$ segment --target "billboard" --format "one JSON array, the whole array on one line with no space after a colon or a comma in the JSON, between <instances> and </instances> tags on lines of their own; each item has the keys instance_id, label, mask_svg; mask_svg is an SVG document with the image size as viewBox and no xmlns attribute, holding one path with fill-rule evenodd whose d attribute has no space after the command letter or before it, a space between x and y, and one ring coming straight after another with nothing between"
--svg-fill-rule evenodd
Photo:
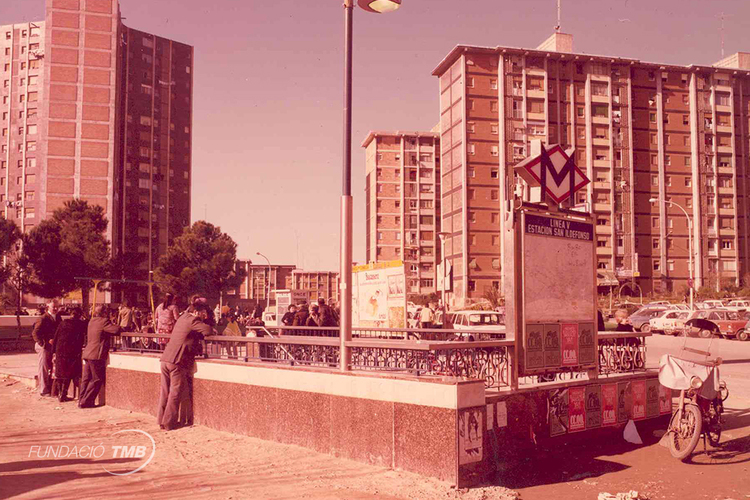
<instances>
[{"instance_id":1,"label":"billboard","mask_svg":"<svg viewBox=\"0 0 750 500\"><path fill-rule=\"evenodd\" d=\"M353 267L353 289L352 293L353 311L353 325L361 327L400 328L405 327L405 312L406 308L404 267L402 261L398 260Z\"/></svg>"}]
</instances>

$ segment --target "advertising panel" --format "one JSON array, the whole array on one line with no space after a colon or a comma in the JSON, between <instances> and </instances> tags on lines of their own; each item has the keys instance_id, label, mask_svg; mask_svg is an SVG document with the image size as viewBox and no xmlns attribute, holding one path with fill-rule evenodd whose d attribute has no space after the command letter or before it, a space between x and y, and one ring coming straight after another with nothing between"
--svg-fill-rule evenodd
<instances>
[{"instance_id":1,"label":"advertising panel","mask_svg":"<svg viewBox=\"0 0 750 500\"><path fill-rule=\"evenodd\" d=\"M353 267L353 325L363 327L401 328L405 326L405 290L404 269L402 261L391 261Z\"/></svg>"},{"instance_id":2,"label":"advertising panel","mask_svg":"<svg viewBox=\"0 0 750 500\"><path fill-rule=\"evenodd\" d=\"M602 425L604 426L617 425L617 384L605 384L601 386L602 400Z\"/></svg>"},{"instance_id":3,"label":"advertising panel","mask_svg":"<svg viewBox=\"0 0 750 500\"><path fill-rule=\"evenodd\" d=\"M672 412L672 390L660 384L659 385L659 414L668 414Z\"/></svg>"},{"instance_id":4,"label":"advertising panel","mask_svg":"<svg viewBox=\"0 0 750 500\"><path fill-rule=\"evenodd\" d=\"M602 400L601 385L590 385L585 387L586 401L586 428L590 429L593 428L601 427L602 423Z\"/></svg>"},{"instance_id":5,"label":"advertising panel","mask_svg":"<svg viewBox=\"0 0 750 500\"><path fill-rule=\"evenodd\" d=\"M551 436L563 435L567 432L569 421L569 397L567 389L556 389L550 391L548 395L548 412L550 431Z\"/></svg>"},{"instance_id":6,"label":"advertising panel","mask_svg":"<svg viewBox=\"0 0 750 500\"><path fill-rule=\"evenodd\" d=\"M586 394L585 387L572 387L568 389L569 403L568 407L569 417L569 425L568 427L570 432L585 430L586 426L586 419L585 402Z\"/></svg>"},{"instance_id":7,"label":"advertising panel","mask_svg":"<svg viewBox=\"0 0 750 500\"><path fill-rule=\"evenodd\" d=\"M517 347L525 351L519 374L526 375L575 369L585 370L597 367L596 299L594 229L589 217L547 212L529 208L522 211L522 223L516 233L521 240L519 292L522 306L517 309L518 324L523 326L523 336ZM541 331L542 344L537 343Z\"/></svg>"},{"instance_id":8,"label":"advertising panel","mask_svg":"<svg viewBox=\"0 0 750 500\"><path fill-rule=\"evenodd\" d=\"M632 419L635 420L644 419L646 416L646 380L640 380L631 382L632 400Z\"/></svg>"}]
</instances>

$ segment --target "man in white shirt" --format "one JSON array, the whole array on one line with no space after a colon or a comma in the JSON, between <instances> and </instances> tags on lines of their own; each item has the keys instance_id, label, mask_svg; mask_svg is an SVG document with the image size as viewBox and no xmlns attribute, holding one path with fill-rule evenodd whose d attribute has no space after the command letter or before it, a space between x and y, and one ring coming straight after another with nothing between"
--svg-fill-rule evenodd
<instances>
[{"instance_id":1,"label":"man in white shirt","mask_svg":"<svg viewBox=\"0 0 750 500\"><path fill-rule=\"evenodd\" d=\"M421 328L433 328L433 318L434 320L433 312L429 304L427 304L421 309L420 314L420 324Z\"/></svg>"}]
</instances>

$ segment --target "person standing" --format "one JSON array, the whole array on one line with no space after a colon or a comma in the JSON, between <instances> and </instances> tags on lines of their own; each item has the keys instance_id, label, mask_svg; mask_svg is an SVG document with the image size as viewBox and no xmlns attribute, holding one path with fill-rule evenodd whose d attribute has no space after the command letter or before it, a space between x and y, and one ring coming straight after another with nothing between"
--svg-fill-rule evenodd
<instances>
[{"instance_id":1,"label":"person standing","mask_svg":"<svg viewBox=\"0 0 750 500\"><path fill-rule=\"evenodd\" d=\"M162 429L169 430L176 428L179 415L179 407L189 395L189 379L192 374L195 356L201 353L201 341L204 337L212 334L212 329L206 322L210 314L207 304L194 302L185 314L178 319L174 327L171 338L161 358L161 383L159 404L157 420Z\"/></svg>"},{"instance_id":2,"label":"person standing","mask_svg":"<svg viewBox=\"0 0 750 500\"><path fill-rule=\"evenodd\" d=\"M318 298L318 307L320 319L319 324L323 327L336 327L337 323L331 308L327 305L324 298Z\"/></svg>"},{"instance_id":3,"label":"person standing","mask_svg":"<svg viewBox=\"0 0 750 500\"><path fill-rule=\"evenodd\" d=\"M434 317L433 312L430 306L430 304L426 304L420 312L420 326L424 329L428 329L433 327L433 323Z\"/></svg>"},{"instance_id":4,"label":"person standing","mask_svg":"<svg viewBox=\"0 0 750 500\"><path fill-rule=\"evenodd\" d=\"M179 311L175 303L174 296L170 293L166 293L164 299L155 310L155 329L157 334L162 334L169 336L172 332L175 324L179 316ZM169 337L158 339L160 345L166 345L169 341Z\"/></svg>"},{"instance_id":5,"label":"person standing","mask_svg":"<svg viewBox=\"0 0 750 500\"><path fill-rule=\"evenodd\" d=\"M32 336L37 345L36 347L39 355L38 374L38 381L40 389L41 396L50 396L52 392L52 364L54 351L52 345L55 334L60 321L58 314L58 303L54 300L47 303L46 310L35 324L32 332Z\"/></svg>"},{"instance_id":6,"label":"person standing","mask_svg":"<svg viewBox=\"0 0 750 500\"><path fill-rule=\"evenodd\" d=\"M78 405L81 408L93 408L97 397L106 379L106 367L110 346L110 336L117 335L123 330L109 320L108 307L104 305L97 305L94 311L94 315L89 322L87 334L87 344L83 352L84 366Z\"/></svg>"},{"instance_id":7,"label":"person standing","mask_svg":"<svg viewBox=\"0 0 750 500\"><path fill-rule=\"evenodd\" d=\"M82 311L78 306L71 310L71 317L62 321L57 328L52 344L54 351L54 372L60 402L65 402L70 400L67 396L70 381L75 379L74 387L78 386L82 373L82 350L86 333L86 323L81 320Z\"/></svg>"},{"instance_id":8,"label":"person standing","mask_svg":"<svg viewBox=\"0 0 750 500\"><path fill-rule=\"evenodd\" d=\"M129 307L129 303L127 298L123 298L123 301L118 310L118 316L117 314L116 324L120 326L124 332L131 332L135 331L135 320L134 322L135 312L133 308ZM128 348L129 346L131 338L123 338L124 342Z\"/></svg>"},{"instance_id":9,"label":"person standing","mask_svg":"<svg viewBox=\"0 0 750 500\"><path fill-rule=\"evenodd\" d=\"M302 304L294 315L292 326L306 326L307 320L309 315L308 304ZM293 334L300 335L305 335L305 330L295 330Z\"/></svg>"},{"instance_id":10,"label":"person standing","mask_svg":"<svg viewBox=\"0 0 750 500\"><path fill-rule=\"evenodd\" d=\"M288 307L288 311L282 316L281 323L285 326L292 326L296 312L297 307L293 304Z\"/></svg>"}]
</instances>

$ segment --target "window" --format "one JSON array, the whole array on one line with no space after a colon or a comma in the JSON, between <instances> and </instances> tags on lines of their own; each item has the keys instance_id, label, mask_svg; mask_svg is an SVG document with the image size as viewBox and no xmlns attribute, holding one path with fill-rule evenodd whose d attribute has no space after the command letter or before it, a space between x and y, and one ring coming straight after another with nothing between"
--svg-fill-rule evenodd
<instances>
[{"instance_id":1,"label":"window","mask_svg":"<svg viewBox=\"0 0 750 500\"><path fill-rule=\"evenodd\" d=\"M35 125L28 125L27 128L27 134L37 134L37 125L33 124Z\"/></svg>"},{"instance_id":2,"label":"window","mask_svg":"<svg viewBox=\"0 0 750 500\"><path fill-rule=\"evenodd\" d=\"M658 139L657 134L653 133L651 133L650 136L650 142L652 145L656 145L658 143Z\"/></svg>"},{"instance_id":3,"label":"window","mask_svg":"<svg viewBox=\"0 0 750 500\"><path fill-rule=\"evenodd\" d=\"M475 176L475 169L472 167L468 167L467 170L467 177L474 178Z\"/></svg>"},{"instance_id":4,"label":"window","mask_svg":"<svg viewBox=\"0 0 750 500\"><path fill-rule=\"evenodd\" d=\"M649 113L649 122L652 123L656 123L656 113Z\"/></svg>"},{"instance_id":5,"label":"window","mask_svg":"<svg viewBox=\"0 0 750 500\"><path fill-rule=\"evenodd\" d=\"M467 87L472 88L474 88L475 84L475 81L473 77L468 77L467 80Z\"/></svg>"},{"instance_id":6,"label":"window","mask_svg":"<svg viewBox=\"0 0 750 500\"><path fill-rule=\"evenodd\" d=\"M496 101L491 101L491 112L497 112L498 110L498 102Z\"/></svg>"},{"instance_id":7,"label":"window","mask_svg":"<svg viewBox=\"0 0 750 500\"><path fill-rule=\"evenodd\" d=\"M474 133L475 131L475 123L473 122L467 122L467 132L470 133Z\"/></svg>"},{"instance_id":8,"label":"window","mask_svg":"<svg viewBox=\"0 0 750 500\"><path fill-rule=\"evenodd\" d=\"M152 95L152 88L150 85L142 84L141 85L141 92L144 94L148 95Z\"/></svg>"},{"instance_id":9,"label":"window","mask_svg":"<svg viewBox=\"0 0 750 500\"><path fill-rule=\"evenodd\" d=\"M652 228L657 229L660 227L660 221L659 217L652 217L651 226Z\"/></svg>"},{"instance_id":10,"label":"window","mask_svg":"<svg viewBox=\"0 0 750 500\"><path fill-rule=\"evenodd\" d=\"M659 271L661 270L660 261L658 260L654 260L653 263L653 270L655 271Z\"/></svg>"},{"instance_id":11,"label":"window","mask_svg":"<svg viewBox=\"0 0 750 500\"><path fill-rule=\"evenodd\" d=\"M490 88L493 90L497 90L498 88L498 83L496 79L491 79L490 82Z\"/></svg>"},{"instance_id":12,"label":"window","mask_svg":"<svg viewBox=\"0 0 750 500\"><path fill-rule=\"evenodd\" d=\"M691 158L690 156L686 156L682 159L684 159L684 166L691 166Z\"/></svg>"},{"instance_id":13,"label":"window","mask_svg":"<svg viewBox=\"0 0 750 500\"><path fill-rule=\"evenodd\" d=\"M496 157L499 156L499 147L496 145L492 145L491 148L491 155Z\"/></svg>"},{"instance_id":14,"label":"window","mask_svg":"<svg viewBox=\"0 0 750 500\"><path fill-rule=\"evenodd\" d=\"M499 191L497 190L491 190L491 199L494 200L498 200L499 198Z\"/></svg>"},{"instance_id":15,"label":"window","mask_svg":"<svg viewBox=\"0 0 750 500\"><path fill-rule=\"evenodd\" d=\"M492 267L495 269L500 269L500 259L498 258L493 258L492 261Z\"/></svg>"},{"instance_id":16,"label":"window","mask_svg":"<svg viewBox=\"0 0 750 500\"><path fill-rule=\"evenodd\" d=\"M28 95L28 101L31 102L36 102L38 99L38 92L29 92Z\"/></svg>"},{"instance_id":17,"label":"window","mask_svg":"<svg viewBox=\"0 0 750 500\"><path fill-rule=\"evenodd\" d=\"M36 151L36 142L34 141L28 141L26 144L27 147L26 148L27 151Z\"/></svg>"},{"instance_id":18,"label":"window","mask_svg":"<svg viewBox=\"0 0 750 500\"><path fill-rule=\"evenodd\" d=\"M467 195L468 199L473 200L475 199L475 190L473 189L468 189L467 191Z\"/></svg>"},{"instance_id":19,"label":"window","mask_svg":"<svg viewBox=\"0 0 750 500\"><path fill-rule=\"evenodd\" d=\"M577 106L577 117L583 118L585 115L584 107L582 106Z\"/></svg>"},{"instance_id":20,"label":"window","mask_svg":"<svg viewBox=\"0 0 750 500\"><path fill-rule=\"evenodd\" d=\"M36 158L27 158L27 167L29 168L33 168L37 166Z\"/></svg>"},{"instance_id":21,"label":"window","mask_svg":"<svg viewBox=\"0 0 750 500\"><path fill-rule=\"evenodd\" d=\"M606 105L593 105L592 108L592 112L594 117L600 117L607 118L608 116L608 106Z\"/></svg>"},{"instance_id":22,"label":"window","mask_svg":"<svg viewBox=\"0 0 750 500\"><path fill-rule=\"evenodd\" d=\"M467 149L467 154L471 155L475 155L476 153L476 149L474 144L473 143L469 143Z\"/></svg>"},{"instance_id":23,"label":"window","mask_svg":"<svg viewBox=\"0 0 750 500\"><path fill-rule=\"evenodd\" d=\"M36 178L35 174L26 174L25 179L25 183L28 184L26 185L35 183Z\"/></svg>"},{"instance_id":24,"label":"window","mask_svg":"<svg viewBox=\"0 0 750 500\"><path fill-rule=\"evenodd\" d=\"M654 71L649 71L648 74L648 80L651 81L655 81L655 75Z\"/></svg>"},{"instance_id":25,"label":"window","mask_svg":"<svg viewBox=\"0 0 750 500\"><path fill-rule=\"evenodd\" d=\"M671 164L671 155L665 155L665 164L668 166L672 165Z\"/></svg>"},{"instance_id":26,"label":"window","mask_svg":"<svg viewBox=\"0 0 750 500\"><path fill-rule=\"evenodd\" d=\"M660 240L658 239L653 239L652 242L652 248L655 249L659 249L660 247Z\"/></svg>"},{"instance_id":27,"label":"window","mask_svg":"<svg viewBox=\"0 0 750 500\"><path fill-rule=\"evenodd\" d=\"M651 185L654 186L658 186L659 184L659 182L658 175L651 175Z\"/></svg>"},{"instance_id":28,"label":"window","mask_svg":"<svg viewBox=\"0 0 750 500\"><path fill-rule=\"evenodd\" d=\"M469 280L468 283L468 288L470 292L472 292L476 291L476 282L473 280Z\"/></svg>"},{"instance_id":29,"label":"window","mask_svg":"<svg viewBox=\"0 0 750 500\"><path fill-rule=\"evenodd\" d=\"M470 211L469 214L469 221L473 223L476 222L476 213L472 211Z\"/></svg>"},{"instance_id":30,"label":"window","mask_svg":"<svg viewBox=\"0 0 750 500\"><path fill-rule=\"evenodd\" d=\"M491 124L491 133L494 135L498 135L499 133L499 125L497 124Z\"/></svg>"},{"instance_id":31,"label":"window","mask_svg":"<svg viewBox=\"0 0 750 500\"><path fill-rule=\"evenodd\" d=\"M500 178L499 177L499 171L496 169L491 169L490 173L490 177L494 179Z\"/></svg>"},{"instance_id":32,"label":"window","mask_svg":"<svg viewBox=\"0 0 750 500\"><path fill-rule=\"evenodd\" d=\"M152 122L151 121L151 117L149 116L141 116L140 119L140 124L143 125L150 126Z\"/></svg>"},{"instance_id":33,"label":"window","mask_svg":"<svg viewBox=\"0 0 750 500\"><path fill-rule=\"evenodd\" d=\"M499 213L495 212L494 211L491 215L491 220L492 224L498 224L499 222Z\"/></svg>"},{"instance_id":34,"label":"window","mask_svg":"<svg viewBox=\"0 0 750 500\"><path fill-rule=\"evenodd\" d=\"M25 197L27 201L33 201L35 198L35 191L27 191L26 193L26 197Z\"/></svg>"}]
</instances>

